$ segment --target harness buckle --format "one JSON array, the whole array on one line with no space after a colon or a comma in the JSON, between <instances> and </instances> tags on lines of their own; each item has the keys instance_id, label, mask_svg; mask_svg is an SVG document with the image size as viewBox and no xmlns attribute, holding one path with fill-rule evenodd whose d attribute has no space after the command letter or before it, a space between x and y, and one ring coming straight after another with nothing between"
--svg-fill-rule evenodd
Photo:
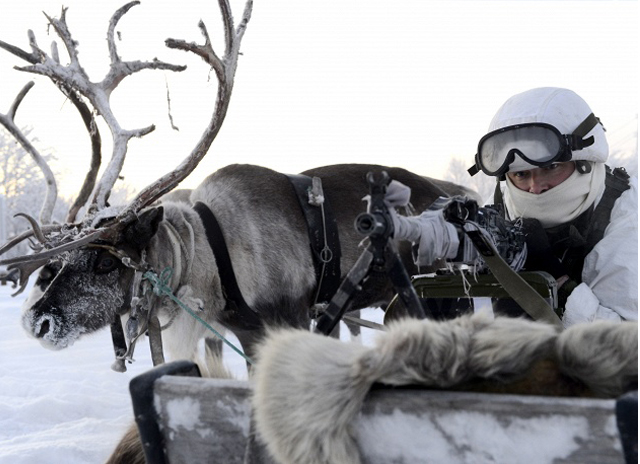
<instances>
[{"instance_id":1,"label":"harness buckle","mask_svg":"<svg viewBox=\"0 0 640 464\"><path fill-rule=\"evenodd\" d=\"M312 185L308 192L309 203L313 206L321 206L325 200L322 185L321 179L315 175L312 179Z\"/></svg>"}]
</instances>

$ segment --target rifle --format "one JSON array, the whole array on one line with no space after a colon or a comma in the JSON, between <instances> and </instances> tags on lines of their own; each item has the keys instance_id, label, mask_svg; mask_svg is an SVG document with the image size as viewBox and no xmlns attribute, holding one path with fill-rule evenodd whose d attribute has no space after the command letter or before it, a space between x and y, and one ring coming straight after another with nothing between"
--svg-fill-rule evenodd
<instances>
[{"instance_id":1,"label":"rifle","mask_svg":"<svg viewBox=\"0 0 640 464\"><path fill-rule=\"evenodd\" d=\"M432 274L409 277L407 272L399 258L395 245L391 239L394 235L394 222L385 198L391 179L385 171L377 175L369 173L367 177L370 191L370 199L367 212L359 215L355 221L355 229L369 240L369 245L345 278L326 309L317 321L316 332L328 335L349 309L351 300L365 279L374 272L386 274L393 284L397 293L385 311L385 321L408 316L418 318L441 318L440 314L434 313L426 302L437 299L470 299L474 297L513 298L534 320L541 320L561 327L561 321L555 313L557 306L557 288L555 278L544 272L519 272L526 258L526 246L524 236L519 223L506 220L497 206L478 207L475 201L460 197L438 199L429 209L442 210L445 220L457 228L460 241L456 256L449 261L446 268ZM465 309L473 308L469 303Z\"/></svg>"},{"instance_id":2,"label":"rifle","mask_svg":"<svg viewBox=\"0 0 640 464\"><path fill-rule=\"evenodd\" d=\"M369 244L343 281L331 301L318 320L315 331L328 336L349 308L354 295L361 287L361 283L373 273L383 273L390 279L399 298L403 303L409 315L420 319L431 316L423 308L406 270L401 261L395 245L390 239L393 235L394 230L392 217L384 200L391 177L384 170L377 175L371 172L367 176L370 193L368 211L357 216L354 226L358 232L369 239Z\"/></svg>"}]
</instances>

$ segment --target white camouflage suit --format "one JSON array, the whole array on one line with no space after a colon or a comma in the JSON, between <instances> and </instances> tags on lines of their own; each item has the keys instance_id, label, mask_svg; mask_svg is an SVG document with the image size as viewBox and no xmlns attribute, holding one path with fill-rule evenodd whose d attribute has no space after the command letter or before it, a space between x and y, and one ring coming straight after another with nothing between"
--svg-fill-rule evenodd
<instances>
[{"instance_id":1,"label":"white camouflage suit","mask_svg":"<svg viewBox=\"0 0 640 464\"><path fill-rule=\"evenodd\" d=\"M572 292L567 301L563 321L564 326L568 327L577 323L601 319L612 320L638 320L638 202L637 177L630 178L630 188L618 198L612 210L610 222L606 229L603 237L586 257L582 273L582 283Z\"/></svg>"},{"instance_id":2,"label":"white camouflage suit","mask_svg":"<svg viewBox=\"0 0 640 464\"><path fill-rule=\"evenodd\" d=\"M570 294L566 303L562 322L565 327L596 320L638 320L638 202L637 177L633 176L629 180L630 188L622 193L612 208L610 220L602 238L585 258L582 274L582 282ZM587 134L594 137L595 143L581 150L572 151L572 160L582 160L591 164L593 173L589 174L576 174L557 186L539 195L520 191L507 179L503 192L508 218L531 217L539 220L545 228L567 223L593 205L597 205L602 197L604 189L604 165L610 153L603 126L598 124ZM553 125L564 134L570 134L592 111L582 98L570 90L555 88L537 88L515 95L502 105L491 122L490 131L515 124L541 122ZM508 171L517 171L536 168L517 157ZM592 180L590 186L579 194L576 184L582 182L583 187L590 176Z\"/></svg>"}]
</instances>

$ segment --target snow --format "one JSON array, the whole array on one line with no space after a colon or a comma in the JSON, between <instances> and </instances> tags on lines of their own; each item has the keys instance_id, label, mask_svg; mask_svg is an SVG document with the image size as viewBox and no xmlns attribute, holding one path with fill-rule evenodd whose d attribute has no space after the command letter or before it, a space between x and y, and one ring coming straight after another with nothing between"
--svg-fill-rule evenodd
<instances>
[{"instance_id":1,"label":"snow","mask_svg":"<svg viewBox=\"0 0 640 464\"><path fill-rule=\"evenodd\" d=\"M427 455L432 463L458 462L484 464L503 462L525 462L529 464L545 464L566 459L579 449L582 443L588 442L590 431L587 417L559 415L530 418L512 418L508 421L488 413L465 411L442 412L430 418L404 414L396 410L391 416L371 417L368 423L359 423L358 434L360 446L371 456L384 456L387 462L420 462ZM387 436L391 433L402 440L376 440L375 437ZM541 443L539 437L550 437Z\"/></svg>"},{"instance_id":2,"label":"snow","mask_svg":"<svg viewBox=\"0 0 640 464\"><path fill-rule=\"evenodd\" d=\"M0 464L33 464L67 462L76 464L105 462L133 420L128 384L131 379L152 367L147 340L140 340L135 353L136 362L127 365L127 373L113 372L110 367L114 360L109 329L94 334L86 335L71 347L56 351L44 349L39 342L27 335L20 323L20 309L24 296L10 297L13 290L10 286L0 286L0 311L4 322L0 328ZM497 425L471 414L463 414L456 418L459 426L448 424L454 429L440 430L447 436L476 433L478 440L489 444ZM185 428L204 433L199 427L200 404L177 401L172 407L171 418ZM540 455L535 449L526 447L527 427L514 422L509 428L510 435L519 437L513 456L527 456L527 463L547 462L548 455ZM225 345L224 360L237 379L246 379L245 360ZM576 445L574 441L566 442L557 441L549 452L554 456L567 456ZM402 447L405 453L413 447L405 446L407 439L414 444L422 441L411 438L414 430L420 430L407 418L402 434L406 439ZM537 427L550 430L572 425L553 417L539 423ZM441 445L429 450L432 455L450 456L454 451L443 437ZM364 310L363 317L378 323L382 322L382 311ZM362 340L369 345L378 331L362 328ZM374 422L370 426L385 429L385 425ZM401 450L387 449L389 457ZM419 454L425 451L418 446L414 451ZM238 344L234 337L230 337L231 342ZM399 421L392 421L396 428Z\"/></svg>"},{"instance_id":3,"label":"snow","mask_svg":"<svg viewBox=\"0 0 640 464\"><path fill-rule=\"evenodd\" d=\"M172 400L167 403L167 412L170 419L168 424L171 429L176 429L180 426L190 431L194 430L200 423L200 402L191 398L186 397L184 398Z\"/></svg>"},{"instance_id":4,"label":"snow","mask_svg":"<svg viewBox=\"0 0 640 464\"><path fill-rule=\"evenodd\" d=\"M0 327L0 464L26 464L64 462L79 464L104 462L133 420L128 384L131 379L151 368L152 364L147 342L141 340L136 348L134 364L127 364L127 373L115 373L110 367L114 360L110 331L106 329L91 335L86 335L71 347L57 351L47 350L25 332L20 323L20 306L25 298L24 294L14 298L10 296L14 290L9 286L0 286L0 313L4 322ZM225 361L238 378L246 378L246 368L243 359L225 346Z\"/></svg>"},{"instance_id":5,"label":"snow","mask_svg":"<svg viewBox=\"0 0 640 464\"><path fill-rule=\"evenodd\" d=\"M78 464L104 462L133 420L131 403L128 386L131 379L151 368L152 364L147 341L140 340L134 354L135 362L127 365L127 373L113 372L110 367L114 360L110 331L106 329L94 334L84 336L69 348L53 351L44 348L22 328L20 307L30 289L15 298L10 296L14 291L9 285L0 287L0 311L3 321L0 331L0 464L41 464L63 462ZM245 361L228 346L224 345L224 361L237 379L247 379ZM381 312L377 311L371 320L381 322ZM375 331L363 329L364 338ZM228 339L237 346L237 340L231 335Z\"/></svg>"}]
</instances>

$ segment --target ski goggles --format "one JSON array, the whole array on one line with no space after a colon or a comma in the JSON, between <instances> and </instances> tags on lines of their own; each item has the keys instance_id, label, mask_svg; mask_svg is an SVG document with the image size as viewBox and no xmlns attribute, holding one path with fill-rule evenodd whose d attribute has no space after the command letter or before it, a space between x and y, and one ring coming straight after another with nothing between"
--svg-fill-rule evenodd
<instances>
[{"instance_id":1,"label":"ski goggles","mask_svg":"<svg viewBox=\"0 0 640 464\"><path fill-rule=\"evenodd\" d=\"M572 151L580 150L593 144L594 136L584 139L585 135L592 130L599 121L592 113L584 120L572 134L562 134L555 126L545 123L526 123L509 126L492 131L480 139L475 157L476 164L468 170L472 176L480 170L490 176L504 176L518 157L533 168L547 166L554 163L570 161L572 157Z\"/></svg>"}]
</instances>

